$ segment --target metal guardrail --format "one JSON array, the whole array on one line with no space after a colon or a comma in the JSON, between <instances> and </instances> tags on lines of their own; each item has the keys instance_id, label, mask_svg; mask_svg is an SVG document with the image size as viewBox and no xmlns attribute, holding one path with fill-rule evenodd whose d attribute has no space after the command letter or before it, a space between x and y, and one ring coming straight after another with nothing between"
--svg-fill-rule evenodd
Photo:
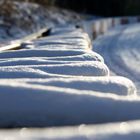
<instances>
[{"instance_id":1,"label":"metal guardrail","mask_svg":"<svg viewBox=\"0 0 140 140\"><path fill-rule=\"evenodd\" d=\"M1 44L0 49L0 51L3 51L15 49L20 49L22 43L26 42L27 41L33 40L41 36L43 36L41 35L49 30L49 28L44 28L42 29L41 29L38 31L29 35L27 35L27 36L20 39L15 40L11 41L10 41L7 43Z\"/></svg>"},{"instance_id":2,"label":"metal guardrail","mask_svg":"<svg viewBox=\"0 0 140 140\"><path fill-rule=\"evenodd\" d=\"M110 29L120 25L125 25L129 24L140 23L140 16L129 16L125 17L113 17L101 19L87 21L83 21L82 25L80 25L84 30L86 33L87 31L91 39L92 40L96 39L99 35L101 35L105 33Z\"/></svg>"}]
</instances>

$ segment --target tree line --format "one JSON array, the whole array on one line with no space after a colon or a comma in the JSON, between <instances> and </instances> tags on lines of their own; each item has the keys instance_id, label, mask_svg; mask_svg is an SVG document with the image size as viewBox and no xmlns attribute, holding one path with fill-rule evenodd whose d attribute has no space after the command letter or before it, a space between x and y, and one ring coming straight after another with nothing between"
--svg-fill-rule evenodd
<instances>
[{"instance_id":1,"label":"tree line","mask_svg":"<svg viewBox=\"0 0 140 140\"><path fill-rule=\"evenodd\" d=\"M88 13L97 15L108 16L117 16L134 15L139 15L140 13L140 0L25 0L23 1L28 1L40 3L40 4L48 6L48 5L52 5L52 6L56 5L60 7L66 8L78 11L79 12ZM18 0L21 1L23 0Z\"/></svg>"}]
</instances>

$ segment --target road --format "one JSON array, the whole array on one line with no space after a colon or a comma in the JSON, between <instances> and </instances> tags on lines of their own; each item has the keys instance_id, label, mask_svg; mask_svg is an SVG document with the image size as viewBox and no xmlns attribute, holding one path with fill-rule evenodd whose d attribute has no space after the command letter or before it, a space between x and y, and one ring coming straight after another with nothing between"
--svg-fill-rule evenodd
<instances>
[{"instance_id":1,"label":"road","mask_svg":"<svg viewBox=\"0 0 140 140\"><path fill-rule=\"evenodd\" d=\"M140 93L140 54L139 56L140 48L140 25L138 24L134 24L132 25L128 25L117 27L111 30L105 34L101 36L98 37L93 43L93 50L97 52L103 56L105 60L105 62L108 66L110 68L112 76L113 75L119 75L124 76L129 78L136 84L138 92L139 95Z\"/></svg>"}]
</instances>

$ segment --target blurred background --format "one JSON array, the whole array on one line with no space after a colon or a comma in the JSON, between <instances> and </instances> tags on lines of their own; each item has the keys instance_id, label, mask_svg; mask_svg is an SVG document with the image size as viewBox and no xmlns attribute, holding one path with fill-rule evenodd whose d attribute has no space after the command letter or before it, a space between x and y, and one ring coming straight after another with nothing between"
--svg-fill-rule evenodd
<instances>
[{"instance_id":1,"label":"blurred background","mask_svg":"<svg viewBox=\"0 0 140 140\"><path fill-rule=\"evenodd\" d=\"M140 15L140 0L105 0L107 1L99 0L0 0L0 41L7 40L18 39L31 33L35 32L40 29L46 27L53 27L56 25L66 25L70 24L77 23L85 19L94 19L102 17L106 17L127 16Z\"/></svg>"},{"instance_id":2,"label":"blurred background","mask_svg":"<svg viewBox=\"0 0 140 140\"><path fill-rule=\"evenodd\" d=\"M103 16L118 16L135 15L139 15L140 13L140 0L79 0L81 1L77 0L24 0L25 1L29 1L38 3L48 6L46 5L50 5L52 6L56 5L60 7L71 9L79 12L86 13ZM23 1L22 0L18 0L21 1Z\"/></svg>"}]
</instances>

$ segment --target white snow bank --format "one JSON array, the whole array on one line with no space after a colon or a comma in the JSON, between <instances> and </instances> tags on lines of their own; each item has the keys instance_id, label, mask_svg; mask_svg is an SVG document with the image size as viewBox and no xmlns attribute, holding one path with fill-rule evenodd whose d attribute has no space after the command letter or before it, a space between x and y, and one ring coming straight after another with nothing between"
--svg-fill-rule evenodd
<instances>
[{"instance_id":1,"label":"white snow bank","mask_svg":"<svg viewBox=\"0 0 140 140\"><path fill-rule=\"evenodd\" d=\"M0 58L20 58L24 57L22 58L27 57L56 57L69 56L80 55L86 53L86 51L79 50L81 51L75 50L60 50L62 49L56 50L52 50L45 48L47 49L35 49L27 50L29 49L25 50L27 49L20 50L14 51L16 50L4 52L0 53ZM93 52L89 51L87 52L91 53Z\"/></svg>"},{"instance_id":2,"label":"white snow bank","mask_svg":"<svg viewBox=\"0 0 140 140\"><path fill-rule=\"evenodd\" d=\"M28 48L31 46L35 48L35 47L39 47L41 48L46 47L46 48L48 47L49 49L49 46L53 46L54 50L56 46L58 49L58 46L60 50L63 46L67 47L68 50L70 48L77 49L75 48L79 49L77 48L81 49L79 48L85 49L89 49L91 45L92 44L90 44L86 41L82 41L80 38L78 41L78 39L75 41L68 39L70 40L66 39L68 40L50 40L40 41L32 43L31 41L31 43L29 42L23 44L23 47Z\"/></svg>"},{"instance_id":3,"label":"white snow bank","mask_svg":"<svg viewBox=\"0 0 140 140\"><path fill-rule=\"evenodd\" d=\"M80 32L80 36L78 31L76 31L76 33L69 33L61 35L50 36L41 38L42 39L37 39L33 41L29 41L24 44L24 47L28 47L30 45L38 46L42 47L46 45L68 45L68 47L72 46L74 47L79 46L79 48L81 47L87 49L87 48L91 48L91 41L89 39L88 35L82 32ZM63 29L62 30L63 32Z\"/></svg>"},{"instance_id":4,"label":"white snow bank","mask_svg":"<svg viewBox=\"0 0 140 140\"><path fill-rule=\"evenodd\" d=\"M61 48L62 44L69 46L75 45L76 46L87 46L89 40L81 32L76 36L77 32L65 33L57 39L57 35L48 39L46 38L39 39L35 41L27 43L29 45L36 45L37 42L38 48L27 49L10 51L0 53L0 127L13 127L35 126L33 127L42 126L50 126L73 125L84 123L88 124L93 123L100 123L122 121L140 119L140 112L138 108L140 104L140 98L136 96L136 91L135 87L131 81L125 78L115 77L109 77L109 69L104 63L103 58L98 54L90 50L83 49L75 50L67 48ZM59 44L60 48L58 49L49 48L49 45L56 45ZM38 47L42 44L43 47Z\"/></svg>"},{"instance_id":5,"label":"white snow bank","mask_svg":"<svg viewBox=\"0 0 140 140\"><path fill-rule=\"evenodd\" d=\"M94 62L87 62L64 64L46 65L33 65L13 66L1 66L0 69L0 78L18 78L16 77L24 78L24 75L27 79L28 77L28 76L36 78L36 76L34 75L40 76L38 75L42 76L40 77L41 79L43 74L45 76L48 74L46 73L61 75L81 76L107 76L109 75L109 71L107 67L104 63L100 62L92 61ZM32 73L33 75L33 76L31 75Z\"/></svg>"},{"instance_id":6,"label":"white snow bank","mask_svg":"<svg viewBox=\"0 0 140 140\"><path fill-rule=\"evenodd\" d=\"M132 121L128 122L114 123L99 125L82 125L73 127L69 127L51 128L47 128L35 129L27 128L8 130L0 130L0 138L2 139L27 140L34 140L32 139L39 140L43 140L41 139L50 140L93 140L126 140L124 139L131 140L139 140L140 134L140 121Z\"/></svg>"},{"instance_id":7,"label":"white snow bank","mask_svg":"<svg viewBox=\"0 0 140 140\"><path fill-rule=\"evenodd\" d=\"M31 84L35 85L33 84L48 86L52 86L66 88L76 89L81 90L96 91L100 92L104 94L106 94L110 93L122 96L129 95L136 95L136 88L133 82L126 78L122 77L115 76L91 77L71 77L63 78L59 76L59 77L55 78L51 77L51 74L49 79L49 74L47 79L35 78L31 79L29 78L15 79L13 80L17 82L22 82ZM7 79L11 82L13 81L12 79ZM7 80L6 78L5 80Z\"/></svg>"},{"instance_id":8,"label":"white snow bank","mask_svg":"<svg viewBox=\"0 0 140 140\"><path fill-rule=\"evenodd\" d=\"M42 58L48 60L48 59L50 60L73 61L82 61L84 60L91 61L89 60L96 61L104 62L104 60L102 56L92 51L75 50L64 50L58 49L60 50L53 50L49 49L45 48L47 49L39 49L23 50L13 51L1 52L0 55L0 62L2 59L2 61L7 59L7 61L9 61L13 59L13 57L15 61L17 57L18 61L20 57L20 59L29 58L33 59L35 58L37 59Z\"/></svg>"},{"instance_id":9,"label":"white snow bank","mask_svg":"<svg viewBox=\"0 0 140 140\"><path fill-rule=\"evenodd\" d=\"M129 120L140 119L140 113L139 108L140 102L140 98L119 96L112 94L104 94L93 91L86 91L76 90L68 88L62 88L47 86L29 84L17 82L13 80L12 82L8 81L0 80L0 90L1 88L0 96L0 104L1 102L0 111L0 127L31 126L41 126L74 125L84 123L88 124L95 123L102 123L116 121L125 121Z\"/></svg>"},{"instance_id":10,"label":"white snow bank","mask_svg":"<svg viewBox=\"0 0 140 140\"><path fill-rule=\"evenodd\" d=\"M65 57L49 57L45 59L56 60L61 61L59 60L64 61L98 61L104 63L104 60L102 56L97 53L93 52L91 53L86 53L82 55L69 56Z\"/></svg>"},{"instance_id":11,"label":"white snow bank","mask_svg":"<svg viewBox=\"0 0 140 140\"><path fill-rule=\"evenodd\" d=\"M126 25L121 27L117 27L117 28L111 30L103 36L99 37L98 39L94 41L94 49L103 56L106 61L106 63L111 70L118 75L121 75L129 78L133 80L136 85L138 89L138 94L140 94L140 54L139 56L140 48L140 38L139 40L140 32L140 25L138 24L134 24L132 25Z\"/></svg>"},{"instance_id":12,"label":"white snow bank","mask_svg":"<svg viewBox=\"0 0 140 140\"><path fill-rule=\"evenodd\" d=\"M87 60L80 61L72 60L74 61L68 61L54 60L42 58L38 57L39 58L21 58L13 59L15 58L8 60L8 58L6 59L0 60L0 66L17 66L21 65L19 66L31 65L29 66L36 65L50 65L59 64L63 64L78 63L82 63L84 61L85 64L85 62L90 63L88 62L93 61L95 60L91 60L85 61Z\"/></svg>"},{"instance_id":13,"label":"white snow bank","mask_svg":"<svg viewBox=\"0 0 140 140\"><path fill-rule=\"evenodd\" d=\"M25 79L24 82L28 82L29 83L42 85L51 86L61 87L65 88L69 88L83 90L88 90L101 92L105 94L107 93L111 93L119 95L136 95L136 88L132 81L129 80L129 79L122 77L112 76L108 76L110 77L94 77L86 78L88 77L70 78L60 78L42 79Z\"/></svg>"},{"instance_id":14,"label":"white snow bank","mask_svg":"<svg viewBox=\"0 0 140 140\"><path fill-rule=\"evenodd\" d=\"M68 28L64 27L60 27L62 28L58 28L59 32L63 32L62 33L58 35L58 34L45 37L40 38L32 41L29 41L23 44L23 46L28 48L32 46L33 49L33 46L38 46L42 47L46 45L67 45L67 47L73 46L73 48L77 47L81 48L80 47L87 49L87 48L91 48L91 42L87 33L85 33L80 29L76 29L71 31L71 32L66 30L71 30L67 27ZM51 31L52 32L58 29L52 28ZM64 31L65 29L65 33Z\"/></svg>"},{"instance_id":15,"label":"white snow bank","mask_svg":"<svg viewBox=\"0 0 140 140\"><path fill-rule=\"evenodd\" d=\"M80 62L85 61L99 61L103 63L104 63L104 59L99 54L92 52L92 54L86 53L81 55L69 56L52 57L38 57L38 55L34 57L30 56L32 57L25 57L19 58L21 57L17 58L16 57L14 58L8 58L8 55L7 58L2 58L1 57L0 62L12 61L21 60L27 59L28 61L29 59L32 60L32 59L37 60L37 59L40 60L38 59L45 60L60 61L74 61L72 62L77 61L82 61Z\"/></svg>"},{"instance_id":16,"label":"white snow bank","mask_svg":"<svg viewBox=\"0 0 140 140\"><path fill-rule=\"evenodd\" d=\"M60 40L62 39L58 40L60 39L55 40L57 39L50 40L46 40L42 41L44 40L34 42L37 43L40 45L44 45L45 43L45 45L49 44L47 45L51 44L55 44L55 45L59 44L63 44L74 45L78 45L89 46L88 42L86 40L80 39L76 38L78 39L72 39L68 38L70 39L66 39Z\"/></svg>"},{"instance_id":17,"label":"white snow bank","mask_svg":"<svg viewBox=\"0 0 140 140\"><path fill-rule=\"evenodd\" d=\"M42 49L37 49L25 50L27 49L17 50L15 52L15 50L3 52L0 53L0 58L17 58L22 57L20 58L25 57L44 57L42 56L47 57L56 57L67 56L80 55L85 53L87 51L77 50L53 50L48 48L44 49L46 48ZM90 50L89 52L91 52Z\"/></svg>"},{"instance_id":18,"label":"white snow bank","mask_svg":"<svg viewBox=\"0 0 140 140\"><path fill-rule=\"evenodd\" d=\"M38 43L36 42L46 41L58 39L61 40L65 40L63 41L67 40L71 40L76 41L78 38L78 40L82 39L80 40L89 42L90 45L91 42L87 33L83 32L82 30L76 29L76 30L72 32L68 32L58 35L49 36L40 38L36 40L30 42ZM62 30L63 32L63 27Z\"/></svg>"},{"instance_id":19,"label":"white snow bank","mask_svg":"<svg viewBox=\"0 0 140 140\"><path fill-rule=\"evenodd\" d=\"M38 48L42 49L46 48L54 50L56 49L56 50L60 49L63 50L64 48L64 50L68 49L77 50L90 50L89 46L85 45L87 46L83 45L78 45L64 44L56 44L58 45L54 44L47 44L47 43L43 45L42 44L38 44L37 42L37 44L29 43L23 43L22 46L22 48L28 49L32 49L37 48L38 50Z\"/></svg>"}]
</instances>

